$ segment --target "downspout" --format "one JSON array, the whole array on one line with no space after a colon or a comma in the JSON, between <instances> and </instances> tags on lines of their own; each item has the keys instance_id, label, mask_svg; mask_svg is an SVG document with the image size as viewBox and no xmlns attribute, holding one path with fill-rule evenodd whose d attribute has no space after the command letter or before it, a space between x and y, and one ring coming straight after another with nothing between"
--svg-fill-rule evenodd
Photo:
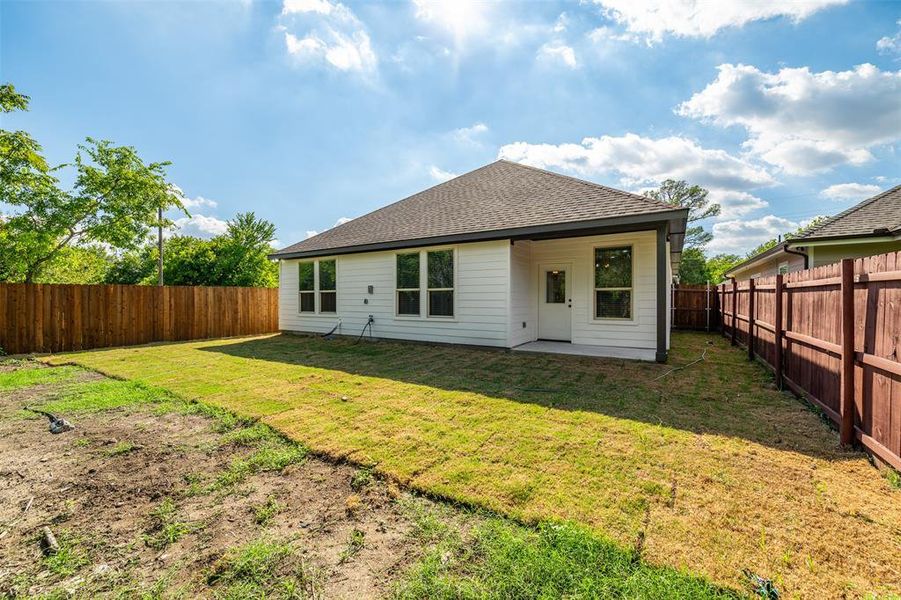
<instances>
[{"instance_id":1,"label":"downspout","mask_svg":"<svg viewBox=\"0 0 901 600\"><path fill-rule=\"evenodd\" d=\"M805 270L809 268L809 256L804 252L789 249L789 244L790 243L786 242L783 249L786 253L801 256L804 258L804 268Z\"/></svg>"}]
</instances>

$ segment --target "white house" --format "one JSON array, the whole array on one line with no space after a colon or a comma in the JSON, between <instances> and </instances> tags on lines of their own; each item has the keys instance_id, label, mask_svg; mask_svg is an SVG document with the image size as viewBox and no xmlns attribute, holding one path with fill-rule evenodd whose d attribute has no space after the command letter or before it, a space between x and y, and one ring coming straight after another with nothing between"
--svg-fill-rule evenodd
<instances>
[{"instance_id":1,"label":"white house","mask_svg":"<svg viewBox=\"0 0 901 600\"><path fill-rule=\"evenodd\" d=\"M501 160L433 187L274 253L271 257L280 260L280 330L291 332L326 333L337 327L336 334L360 335L369 321L373 337L615 356L665 362L669 345L669 302L672 273L677 272L688 211L648 198L547 171Z\"/></svg>"}]
</instances>

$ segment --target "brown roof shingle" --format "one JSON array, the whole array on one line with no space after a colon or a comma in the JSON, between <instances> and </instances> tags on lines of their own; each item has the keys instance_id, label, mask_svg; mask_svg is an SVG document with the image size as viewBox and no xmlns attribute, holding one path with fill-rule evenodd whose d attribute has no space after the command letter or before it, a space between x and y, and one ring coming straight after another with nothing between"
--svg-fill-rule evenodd
<instances>
[{"instance_id":1,"label":"brown roof shingle","mask_svg":"<svg viewBox=\"0 0 901 600\"><path fill-rule=\"evenodd\" d=\"M590 182L504 160L499 160L430 188L276 252L271 256L298 255L377 244L423 240L443 237L585 221L596 221L636 215L647 215L651 221L658 212L660 219L671 218L676 208L662 202Z\"/></svg>"},{"instance_id":2,"label":"brown roof shingle","mask_svg":"<svg viewBox=\"0 0 901 600\"><path fill-rule=\"evenodd\" d=\"M832 217L825 222L791 241L796 244L799 240L811 240L825 238L831 238L869 236L901 231L901 184L866 200Z\"/></svg>"}]
</instances>

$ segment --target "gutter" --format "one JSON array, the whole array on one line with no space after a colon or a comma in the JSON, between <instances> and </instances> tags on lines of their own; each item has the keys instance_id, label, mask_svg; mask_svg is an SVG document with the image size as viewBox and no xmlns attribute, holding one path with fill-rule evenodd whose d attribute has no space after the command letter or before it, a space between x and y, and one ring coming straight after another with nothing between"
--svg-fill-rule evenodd
<instances>
[{"instance_id":1,"label":"gutter","mask_svg":"<svg viewBox=\"0 0 901 600\"><path fill-rule=\"evenodd\" d=\"M901 233L897 234L892 233L879 235L838 236L818 238L795 238L789 243L796 247L808 246L812 247L819 246L850 244L878 243L891 242L901 240Z\"/></svg>"},{"instance_id":2,"label":"gutter","mask_svg":"<svg viewBox=\"0 0 901 600\"><path fill-rule=\"evenodd\" d=\"M525 239L563 237L572 237L580 235L593 235L595 231L604 230L608 233L620 231L634 231L654 228L652 224L687 218L688 209L679 209L649 213L642 213L617 217L590 220L555 223L544 225L455 234L424 238L371 243L359 245L287 252L283 250L268 255L269 259L278 260L327 256L346 254L420 247L445 244L495 240L512 238Z\"/></svg>"},{"instance_id":3,"label":"gutter","mask_svg":"<svg viewBox=\"0 0 901 600\"><path fill-rule=\"evenodd\" d=\"M789 254L801 256L804 258L804 268L805 270L809 268L809 255L805 252L797 251L789 248L790 243L786 242L783 247L783 251Z\"/></svg>"}]
</instances>

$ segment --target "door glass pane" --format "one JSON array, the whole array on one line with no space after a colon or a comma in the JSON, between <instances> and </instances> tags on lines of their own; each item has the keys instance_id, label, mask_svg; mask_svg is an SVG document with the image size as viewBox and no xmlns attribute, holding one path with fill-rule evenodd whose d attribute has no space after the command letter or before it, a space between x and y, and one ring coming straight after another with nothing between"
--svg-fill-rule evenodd
<instances>
[{"instance_id":1,"label":"door glass pane","mask_svg":"<svg viewBox=\"0 0 901 600\"><path fill-rule=\"evenodd\" d=\"M429 291L429 316L453 316L453 291Z\"/></svg>"},{"instance_id":2,"label":"door glass pane","mask_svg":"<svg viewBox=\"0 0 901 600\"><path fill-rule=\"evenodd\" d=\"M596 290L596 318L610 318L631 319L631 291Z\"/></svg>"},{"instance_id":3,"label":"door glass pane","mask_svg":"<svg viewBox=\"0 0 901 600\"><path fill-rule=\"evenodd\" d=\"M566 300L565 295L566 291L565 278L566 272L554 270L546 272L546 303L565 303Z\"/></svg>"}]
</instances>

